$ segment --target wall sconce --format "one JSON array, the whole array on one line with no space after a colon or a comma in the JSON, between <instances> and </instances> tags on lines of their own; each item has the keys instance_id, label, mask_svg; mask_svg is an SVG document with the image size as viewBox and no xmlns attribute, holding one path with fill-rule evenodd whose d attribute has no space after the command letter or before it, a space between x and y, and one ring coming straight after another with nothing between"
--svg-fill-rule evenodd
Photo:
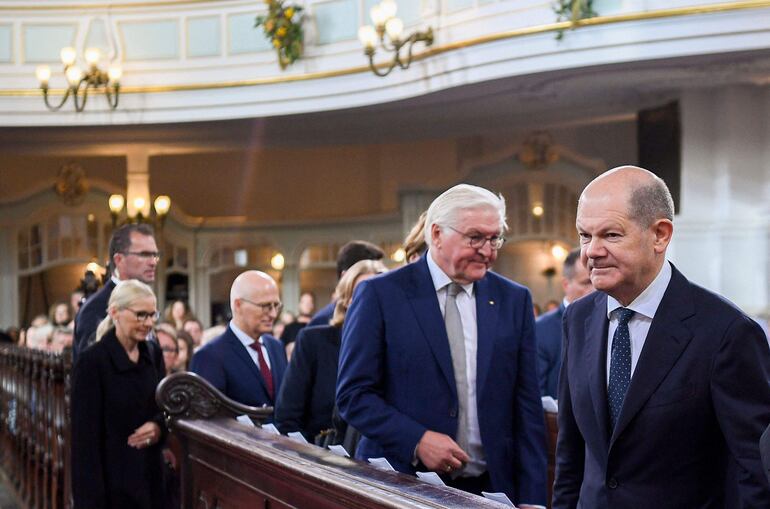
<instances>
[{"instance_id":1,"label":"wall sconce","mask_svg":"<svg viewBox=\"0 0 770 509\"><path fill-rule=\"evenodd\" d=\"M532 207L531 211L534 216L539 218L540 217L544 214L544 208L542 203L540 202L535 202Z\"/></svg>"},{"instance_id":2,"label":"wall sconce","mask_svg":"<svg viewBox=\"0 0 770 509\"><path fill-rule=\"evenodd\" d=\"M148 223L153 224L157 223L158 227L162 229L171 205L171 201L169 197L165 195L161 195L156 197L153 203L154 216L150 215L146 217L143 212L148 200L143 197L135 197L132 204L134 213L129 212L129 207L126 207L128 217L126 222L131 223ZM108 203L111 213L113 230L118 224L118 219L125 205L125 199L123 195L118 194L114 194L109 197Z\"/></svg>"},{"instance_id":3,"label":"wall sconce","mask_svg":"<svg viewBox=\"0 0 770 509\"><path fill-rule=\"evenodd\" d=\"M555 260L561 263L565 260L569 253L564 247L559 244L554 244L551 249L551 254Z\"/></svg>"},{"instance_id":4,"label":"wall sconce","mask_svg":"<svg viewBox=\"0 0 770 509\"><path fill-rule=\"evenodd\" d=\"M117 109L122 71L119 66L110 66L106 72L100 69L98 65L101 58L101 52L95 48L87 48L84 56L88 66L88 70L84 72L76 63L77 54L75 49L71 47L66 47L61 50L60 55L68 85L65 93L59 105L51 105L49 101L49 82L51 75L51 70L48 65L39 66L36 71L36 75L43 93L44 101L48 109L52 111L57 111L63 106L70 96L74 98L75 111L80 113L84 110L88 97L89 89L103 91L111 110Z\"/></svg>"},{"instance_id":5,"label":"wall sconce","mask_svg":"<svg viewBox=\"0 0 770 509\"><path fill-rule=\"evenodd\" d=\"M403 248L399 248L391 254L391 259L396 262L399 263L403 263L406 259L406 252Z\"/></svg>"},{"instance_id":6,"label":"wall sconce","mask_svg":"<svg viewBox=\"0 0 770 509\"><path fill-rule=\"evenodd\" d=\"M272 256L271 261L270 259L270 264L273 269L278 271L282 270L285 266L285 259L283 255L279 252Z\"/></svg>"},{"instance_id":7,"label":"wall sconce","mask_svg":"<svg viewBox=\"0 0 770 509\"><path fill-rule=\"evenodd\" d=\"M382 0L379 4L375 4L370 10L370 14L373 24L362 26L358 33L359 39L364 46L364 51L369 60L370 68L375 75L382 77L387 76L397 65L402 69L407 69L411 63L413 45L418 42L424 42L427 46L431 46L434 40L432 28L428 27L427 31L423 32L418 31L404 38L403 31L404 25L402 20L396 17L397 5L395 0ZM374 62L374 57L378 41L381 48L386 51L393 52L393 59L382 72ZM401 54L401 49L407 46L405 58Z\"/></svg>"}]
</instances>

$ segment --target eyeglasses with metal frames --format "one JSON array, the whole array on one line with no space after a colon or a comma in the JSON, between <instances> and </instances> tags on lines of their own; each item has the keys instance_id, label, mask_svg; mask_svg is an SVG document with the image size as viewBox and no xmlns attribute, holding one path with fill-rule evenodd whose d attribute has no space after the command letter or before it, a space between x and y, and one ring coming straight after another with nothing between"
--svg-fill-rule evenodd
<instances>
[{"instance_id":1,"label":"eyeglasses with metal frames","mask_svg":"<svg viewBox=\"0 0 770 509\"><path fill-rule=\"evenodd\" d=\"M144 322L148 320L146 319L151 319L152 322L157 322L160 316L160 314L157 310L153 312L143 311L138 311L128 308L124 308L134 314L138 322Z\"/></svg>"},{"instance_id":2,"label":"eyeglasses with metal frames","mask_svg":"<svg viewBox=\"0 0 770 509\"><path fill-rule=\"evenodd\" d=\"M162 257L162 253L158 252L146 251L137 252L131 251L127 251L122 254L136 256L143 259L153 259L157 262Z\"/></svg>"},{"instance_id":3,"label":"eyeglasses with metal frames","mask_svg":"<svg viewBox=\"0 0 770 509\"><path fill-rule=\"evenodd\" d=\"M496 235L487 237L487 236L477 234L473 235L467 234L447 225L447 227L467 239L471 248L480 249L488 242L490 243L490 247L495 250L499 250L504 244L506 240L503 236Z\"/></svg>"},{"instance_id":4,"label":"eyeglasses with metal frames","mask_svg":"<svg viewBox=\"0 0 770 509\"><path fill-rule=\"evenodd\" d=\"M280 301L274 302L258 303L242 297L239 299L260 308L263 313L268 313L274 310L278 315L281 312L283 305Z\"/></svg>"}]
</instances>

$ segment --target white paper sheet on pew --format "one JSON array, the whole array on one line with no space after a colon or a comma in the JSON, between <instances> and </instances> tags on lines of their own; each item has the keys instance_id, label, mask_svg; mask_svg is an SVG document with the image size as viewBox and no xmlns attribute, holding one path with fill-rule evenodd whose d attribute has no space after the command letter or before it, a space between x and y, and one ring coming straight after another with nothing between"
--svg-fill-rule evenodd
<instances>
[{"instance_id":1,"label":"white paper sheet on pew","mask_svg":"<svg viewBox=\"0 0 770 509\"><path fill-rule=\"evenodd\" d=\"M346 457L350 457L349 453L348 453L342 445L329 445L328 448L331 452L339 456Z\"/></svg>"},{"instance_id":2,"label":"white paper sheet on pew","mask_svg":"<svg viewBox=\"0 0 770 509\"><path fill-rule=\"evenodd\" d=\"M243 424L253 427L255 427L255 426L252 420L246 415L240 415L236 417L237 421Z\"/></svg>"},{"instance_id":3,"label":"white paper sheet on pew","mask_svg":"<svg viewBox=\"0 0 770 509\"><path fill-rule=\"evenodd\" d=\"M309 443L302 434L301 432L297 431L293 432L290 432L286 435L290 438L298 442L305 444L309 444Z\"/></svg>"},{"instance_id":4,"label":"white paper sheet on pew","mask_svg":"<svg viewBox=\"0 0 770 509\"><path fill-rule=\"evenodd\" d=\"M278 429L271 423L266 423L261 426L261 429L268 432L269 433L277 435L281 435Z\"/></svg>"},{"instance_id":5,"label":"white paper sheet on pew","mask_svg":"<svg viewBox=\"0 0 770 509\"><path fill-rule=\"evenodd\" d=\"M391 471L395 471L391 464L384 458L380 457L380 458L368 458L369 463L373 465L374 467L382 470Z\"/></svg>"},{"instance_id":6,"label":"white paper sheet on pew","mask_svg":"<svg viewBox=\"0 0 770 509\"><path fill-rule=\"evenodd\" d=\"M420 472L416 472L417 477L426 482L433 485L442 486L446 486L442 479L434 472Z\"/></svg>"},{"instance_id":7,"label":"white paper sheet on pew","mask_svg":"<svg viewBox=\"0 0 770 509\"><path fill-rule=\"evenodd\" d=\"M541 397L543 409L547 412L554 413L558 413L558 403L553 397L549 396Z\"/></svg>"},{"instance_id":8,"label":"white paper sheet on pew","mask_svg":"<svg viewBox=\"0 0 770 509\"><path fill-rule=\"evenodd\" d=\"M484 497L502 504L515 508L515 506L505 493L500 493L486 492L482 491L482 494Z\"/></svg>"}]
</instances>

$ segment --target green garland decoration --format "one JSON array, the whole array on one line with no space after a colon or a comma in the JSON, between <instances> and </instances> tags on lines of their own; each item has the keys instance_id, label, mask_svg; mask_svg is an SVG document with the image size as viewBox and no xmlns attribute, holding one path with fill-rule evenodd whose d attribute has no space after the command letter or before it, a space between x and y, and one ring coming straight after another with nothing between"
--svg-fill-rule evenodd
<instances>
[{"instance_id":1,"label":"green garland decoration","mask_svg":"<svg viewBox=\"0 0 770 509\"><path fill-rule=\"evenodd\" d=\"M265 35L271 42L277 53L279 63L282 69L295 62L301 55L303 51L303 33L302 24L303 18L301 12L305 9L297 4L285 4L283 0L264 0L268 5L268 13L256 17L255 28L261 26Z\"/></svg>"},{"instance_id":2,"label":"green garland decoration","mask_svg":"<svg viewBox=\"0 0 770 509\"><path fill-rule=\"evenodd\" d=\"M558 0L553 9L557 16L557 21L571 21L574 23L580 20L598 16L598 14L593 8L593 0ZM564 31L560 30L556 36L557 40L561 40L564 35Z\"/></svg>"}]
</instances>

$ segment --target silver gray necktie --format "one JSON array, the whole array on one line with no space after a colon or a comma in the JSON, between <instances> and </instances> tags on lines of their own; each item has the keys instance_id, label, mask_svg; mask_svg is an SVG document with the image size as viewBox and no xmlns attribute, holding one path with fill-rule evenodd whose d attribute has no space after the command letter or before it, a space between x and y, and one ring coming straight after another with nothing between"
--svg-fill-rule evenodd
<instances>
[{"instance_id":1,"label":"silver gray necktie","mask_svg":"<svg viewBox=\"0 0 770 509\"><path fill-rule=\"evenodd\" d=\"M465 340L462 323L456 300L456 296L462 289L458 283L450 283L447 287L447 296L445 310L445 322L452 360L458 399L458 426L456 438L456 442L466 453L469 451L467 414L468 392L467 381Z\"/></svg>"}]
</instances>

